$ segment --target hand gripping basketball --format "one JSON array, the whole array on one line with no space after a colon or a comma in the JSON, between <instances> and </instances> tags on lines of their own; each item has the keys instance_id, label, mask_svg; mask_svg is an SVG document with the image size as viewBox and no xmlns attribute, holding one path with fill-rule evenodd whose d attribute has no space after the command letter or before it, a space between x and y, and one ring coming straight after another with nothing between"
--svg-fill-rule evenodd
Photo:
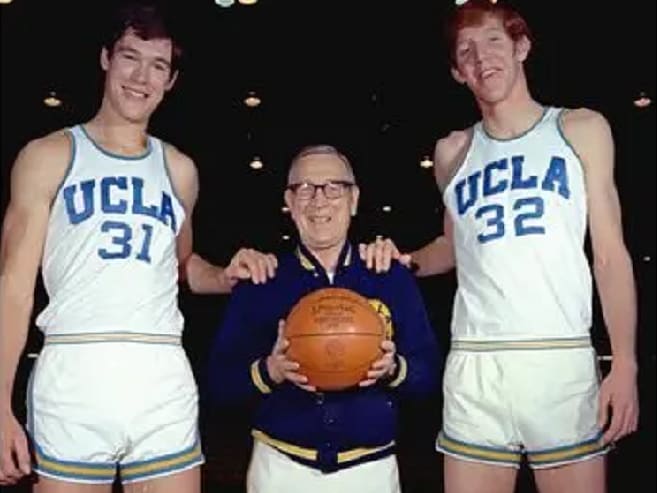
<instances>
[{"instance_id":1,"label":"hand gripping basketball","mask_svg":"<svg viewBox=\"0 0 657 493\"><path fill-rule=\"evenodd\" d=\"M304 297L293 307L285 323L284 335L289 343L286 354L289 359L300 364L298 372L308 378L308 384L320 390L339 390L354 386L368 378L368 371L373 363L382 357L381 343L385 338L385 328L383 320L370 304L367 299L351 290L340 288L323 288Z\"/></svg>"}]
</instances>

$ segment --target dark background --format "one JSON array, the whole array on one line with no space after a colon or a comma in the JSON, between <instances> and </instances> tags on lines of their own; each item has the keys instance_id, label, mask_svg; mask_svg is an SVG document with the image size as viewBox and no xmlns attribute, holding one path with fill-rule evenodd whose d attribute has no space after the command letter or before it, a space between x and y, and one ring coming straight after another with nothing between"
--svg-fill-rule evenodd
<instances>
[{"instance_id":1,"label":"dark background","mask_svg":"<svg viewBox=\"0 0 657 493\"><path fill-rule=\"evenodd\" d=\"M293 224L281 210L286 168L293 153L305 144L330 143L342 149L352 161L362 189L360 209L352 230L354 241L369 241L377 235L391 236L403 250L419 247L441 232L442 205L430 170L418 166L423 156L431 154L436 139L479 118L469 94L450 78L441 32L442 19L453 3L442 0L261 0L254 6L217 7L212 0L171 1L187 51L179 82L152 120L151 132L171 142L196 160L202 187L195 218L195 249L214 263L225 264L239 247L248 246L272 252L290 249ZM655 1L626 2L513 0L526 17L536 36L527 70L533 94L540 103L571 107L586 106L602 112L609 119L616 141L617 161L616 176L622 205L626 239L634 264L639 296L639 345L642 416L639 433L623 441L610 457L610 491L654 491L655 439L655 105L640 109L632 103L642 93L655 97ZM3 215L9 197L8 174L18 151L28 140L93 117L100 99L103 83L99 63L101 25L114 1L55 1L19 0L1 7L1 208ZM402 409L400 455L405 492L441 491L440 456L433 451L433 440L441 422L439 397L429 402L409 403ZM240 491L250 443L245 413L202 415L207 462L205 475L206 491ZM196 372L202 371L208 342L222 313L226 296L192 296L183 289L180 303L187 319L184 344ZM439 340L447 344L454 275L419 280ZM16 409L23 413L24 385L32 361L26 354L40 351L41 337L33 326L18 373ZM593 338L600 355L609 354L609 346L597 300ZM246 108L242 98L254 90L264 101L257 109ZM42 99L54 90L64 101L60 108L45 107ZM42 309L47 299L39 284L34 313ZM256 154L266 166L257 172L247 165ZM526 491L531 482L523 472L518 488ZM392 212L382 212L382 205L391 205Z\"/></svg>"}]
</instances>

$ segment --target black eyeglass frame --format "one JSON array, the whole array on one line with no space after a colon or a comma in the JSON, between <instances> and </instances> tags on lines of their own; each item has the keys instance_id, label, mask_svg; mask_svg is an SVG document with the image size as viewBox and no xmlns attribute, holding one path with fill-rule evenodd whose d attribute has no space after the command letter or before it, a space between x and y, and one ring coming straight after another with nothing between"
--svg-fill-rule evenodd
<instances>
[{"instance_id":1,"label":"black eyeglass frame","mask_svg":"<svg viewBox=\"0 0 657 493\"><path fill-rule=\"evenodd\" d=\"M316 195L318 189L321 189L324 196L328 199L337 199L343 197L346 190L356 185L355 183L347 180L330 180L322 184L317 184L309 182L303 182L288 184L286 188L296 195L298 195L298 190L303 186L308 187L312 187L312 193L310 196L301 198L308 200L313 199ZM326 186L337 185L341 186L336 190L341 190L337 196L332 193L327 195L326 190L327 190Z\"/></svg>"}]
</instances>

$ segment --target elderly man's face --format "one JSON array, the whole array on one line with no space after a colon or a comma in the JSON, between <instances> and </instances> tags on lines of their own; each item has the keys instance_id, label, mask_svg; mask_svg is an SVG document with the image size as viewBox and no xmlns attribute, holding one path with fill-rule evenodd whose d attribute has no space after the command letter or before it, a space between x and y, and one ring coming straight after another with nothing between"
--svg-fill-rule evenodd
<instances>
[{"instance_id":1,"label":"elderly man's face","mask_svg":"<svg viewBox=\"0 0 657 493\"><path fill-rule=\"evenodd\" d=\"M341 246L346 240L351 218L356 213L359 191L354 182L354 178L342 160L337 156L329 154L312 154L299 159L292 171L285 196L285 200L298 230L302 243L310 249L316 251ZM316 188L317 184L324 188Z\"/></svg>"}]
</instances>

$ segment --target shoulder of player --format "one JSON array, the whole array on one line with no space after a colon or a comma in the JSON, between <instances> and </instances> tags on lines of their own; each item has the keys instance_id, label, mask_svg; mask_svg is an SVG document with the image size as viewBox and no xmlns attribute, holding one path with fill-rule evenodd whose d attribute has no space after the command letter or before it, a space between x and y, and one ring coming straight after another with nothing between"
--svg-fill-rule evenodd
<instances>
[{"instance_id":1,"label":"shoulder of player","mask_svg":"<svg viewBox=\"0 0 657 493\"><path fill-rule=\"evenodd\" d=\"M563 136L578 156L583 166L588 169L592 163L597 163L596 167L601 161L606 162L613 160L614 146L610 125L607 120L601 113L585 108L569 109L562 112L560 124Z\"/></svg>"},{"instance_id":2,"label":"shoulder of player","mask_svg":"<svg viewBox=\"0 0 657 493\"><path fill-rule=\"evenodd\" d=\"M575 109L567 109L562 112L560 124L565 137L569 140L573 140L577 143L585 144L590 141L605 137L610 134L610 126L608 120L599 112L586 108L579 108Z\"/></svg>"},{"instance_id":3,"label":"shoulder of player","mask_svg":"<svg viewBox=\"0 0 657 493\"><path fill-rule=\"evenodd\" d=\"M471 129L464 129L462 130L457 130L451 131L448 135L437 140L436 143L434 156L444 161L452 159L458 155L468 143L470 139Z\"/></svg>"},{"instance_id":4,"label":"shoulder of player","mask_svg":"<svg viewBox=\"0 0 657 493\"><path fill-rule=\"evenodd\" d=\"M23 158L27 158L43 164L42 158L47 156L50 163L54 160L62 160L66 162L70 160L72 148L71 138L64 129L50 133L44 136L32 139L22 148L19 155Z\"/></svg>"},{"instance_id":5,"label":"shoulder of player","mask_svg":"<svg viewBox=\"0 0 657 493\"><path fill-rule=\"evenodd\" d=\"M471 138L471 129L457 130L451 132L445 137L441 138L436 141L434 153L434 163L436 178L441 182L445 182L452 173L454 168L459 165L464 153L469 145Z\"/></svg>"},{"instance_id":6,"label":"shoulder of player","mask_svg":"<svg viewBox=\"0 0 657 493\"><path fill-rule=\"evenodd\" d=\"M178 149L177 147L167 142L163 142L163 147L166 159L170 169L170 171L183 174L196 174L196 167L192 158Z\"/></svg>"},{"instance_id":7,"label":"shoulder of player","mask_svg":"<svg viewBox=\"0 0 657 493\"><path fill-rule=\"evenodd\" d=\"M195 203L198 190L198 175L196 166L192 158L187 155L170 143L163 142L163 147L167 166L172 181L172 185L178 195L186 204L186 208L191 209Z\"/></svg>"},{"instance_id":8,"label":"shoulder of player","mask_svg":"<svg viewBox=\"0 0 657 493\"><path fill-rule=\"evenodd\" d=\"M57 186L61 182L72 159L73 146L71 138L64 129L30 140L19 152L15 164L14 173L23 175L32 180L38 180L39 184L52 188Z\"/></svg>"}]
</instances>

